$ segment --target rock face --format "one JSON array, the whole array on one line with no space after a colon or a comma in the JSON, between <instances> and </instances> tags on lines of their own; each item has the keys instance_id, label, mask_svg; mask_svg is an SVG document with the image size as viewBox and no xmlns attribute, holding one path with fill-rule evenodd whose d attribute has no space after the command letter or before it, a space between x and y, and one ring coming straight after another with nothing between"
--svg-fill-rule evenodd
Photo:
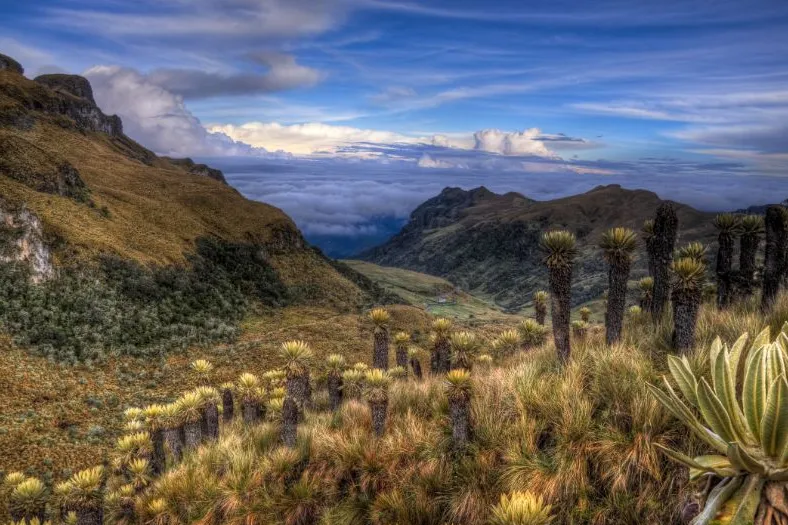
<instances>
[{"instance_id":1,"label":"rock face","mask_svg":"<svg viewBox=\"0 0 788 525\"><path fill-rule=\"evenodd\" d=\"M20 75L24 75L24 70L20 63L10 57L0 53L0 71L6 70L11 71Z\"/></svg>"},{"instance_id":2,"label":"rock face","mask_svg":"<svg viewBox=\"0 0 788 525\"><path fill-rule=\"evenodd\" d=\"M37 119L47 116L61 119L59 123L65 127L73 127L83 132L101 132L117 138L124 134L120 117L105 115L95 103L90 85L87 79L74 75L45 75L34 81L24 78L18 69L9 62L10 66L0 67L0 73L4 72L8 73L0 84L0 126L10 126L23 130L31 130ZM0 58L0 62L7 59Z\"/></svg>"},{"instance_id":3,"label":"rock face","mask_svg":"<svg viewBox=\"0 0 788 525\"><path fill-rule=\"evenodd\" d=\"M114 136L121 136L123 132L121 120L118 116L107 116L98 107L95 102L91 85L87 79L78 75L60 74L49 74L36 77L34 81L49 88L61 97L61 103L53 108L58 112L65 115L74 120L79 128L85 131L101 132Z\"/></svg>"},{"instance_id":4,"label":"rock face","mask_svg":"<svg viewBox=\"0 0 788 525\"><path fill-rule=\"evenodd\" d=\"M15 135L7 135L0 132L0 174L22 183L38 191L71 198L78 201L83 202L88 200L89 191L77 170L68 161L38 147L26 140Z\"/></svg>"},{"instance_id":5,"label":"rock face","mask_svg":"<svg viewBox=\"0 0 788 525\"><path fill-rule=\"evenodd\" d=\"M216 180L226 185L227 183L222 171L210 167L205 164L200 164L196 163L190 158L179 159L168 157L162 157L187 172L194 175L203 176Z\"/></svg>"},{"instance_id":6,"label":"rock face","mask_svg":"<svg viewBox=\"0 0 788 525\"><path fill-rule=\"evenodd\" d=\"M599 297L607 287L607 267L597 247L603 231L612 227L623 226L639 231L645 219L652 218L661 201L656 194L641 190L634 191L611 185L598 187L584 194L551 201L534 201L516 193L498 195L482 187L468 191L457 188L446 188L437 196L426 201L413 212L407 225L388 242L355 257L385 266L401 267L446 278L466 290L493 297L498 304L508 308L517 309L529 303L534 291L547 288L547 276L539 246L542 233L550 228L567 229L577 235L579 250L572 287L572 303L577 304ZM715 239L710 215L678 204L680 243L696 240L709 243ZM646 256L640 248L633 263L631 280L646 276Z\"/></svg>"},{"instance_id":7,"label":"rock face","mask_svg":"<svg viewBox=\"0 0 788 525\"><path fill-rule=\"evenodd\" d=\"M57 92L69 94L86 100L95 105L95 102L91 85L87 79L79 75L61 74L47 74L36 77L34 81L44 85Z\"/></svg>"},{"instance_id":8,"label":"rock face","mask_svg":"<svg viewBox=\"0 0 788 525\"><path fill-rule=\"evenodd\" d=\"M40 282L50 279L54 274L51 252L44 242L41 222L37 216L24 207L15 209L0 199L0 263L20 262L29 266L31 281Z\"/></svg>"}]
</instances>

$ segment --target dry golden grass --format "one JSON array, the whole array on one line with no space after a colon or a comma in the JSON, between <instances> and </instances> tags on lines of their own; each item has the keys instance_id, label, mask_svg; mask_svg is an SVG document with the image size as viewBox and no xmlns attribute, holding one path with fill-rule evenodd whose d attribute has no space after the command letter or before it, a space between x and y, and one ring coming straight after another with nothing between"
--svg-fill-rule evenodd
<instances>
[{"instance_id":1,"label":"dry golden grass","mask_svg":"<svg viewBox=\"0 0 788 525\"><path fill-rule=\"evenodd\" d=\"M183 264L198 237L213 235L230 242L268 243L268 257L287 285L296 285L305 290L321 304L356 305L359 299L358 288L341 276L312 251L304 248L303 240L292 220L276 207L246 199L234 189L210 178L189 174L166 160L153 157L140 146L127 139L114 138L98 133L82 133L63 123L64 117L37 114L37 123L30 131L9 127L0 127L0 134L27 141L54 158L68 161L76 168L91 191L94 208L67 198L39 192L0 174L0 195L13 204L24 204L41 218L45 230L56 242L55 257L62 262L83 262L100 253L111 254L145 263L166 264ZM29 100L45 106L51 103L52 92L32 81L8 72L0 72L0 111L10 114L20 109L20 100ZM26 164L36 164L38 155L25 160ZM148 155L148 165L136 159ZM104 206L109 212L109 217L101 210Z\"/></svg>"},{"instance_id":2,"label":"dry golden grass","mask_svg":"<svg viewBox=\"0 0 788 525\"><path fill-rule=\"evenodd\" d=\"M46 150L56 153L73 164L92 191L92 197L98 207L107 206L112 216L105 218L99 211L65 198L39 193L5 178L0 179L2 194L10 200L24 202L39 215L51 232L60 236L81 255L91 255L101 251L145 262L168 263L182 263L194 240L199 236L213 234L231 241L270 241L273 226L295 231L292 223L279 209L245 199L233 189L206 177L191 176L174 167L169 169L149 166L120 154L112 146L110 138L97 134L82 135L44 123L29 132L13 132Z\"/></svg>"},{"instance_id":3,"label":"dry golden grass","mask_svg":"<svg viewBox=\"0 0 788 525\"><path fill-rule=\"evenodd\" d=\"M198 377L188 365L197 358L207 358L215 367L211 379L212 385L234 380L245 370L259 375L281 364L277 349L281 342L297 338L307 340L315 351L321 364L327 354L342 353L351 363L371 361L372 325L356 314L340 314L333 309L317 307L290 307L271 311L249 318L243 325L243 335L236 343L171 355L162 362L151 362L121 357L93 367L62 367L14 347L6 337L0 339L0 354L4 363L0 368L0 397L6 402L0 417L0 464L5 472L35 468L40 474L50 470L57 478L65 468L74 470L92 465L104 454L122 431L122 413L125 408L173 399L184 390L198 385ZM425 334L430 321L421 310L405 306L391 306L394 329L422 329ZM91 427L102 427L103 432L90 438Z\"/></svg>"},{"instance_id":4,"label":"dry golden grass","mask_svg":"<svg viewBox=\"0 0 788 525\"><path fill-rule=\"evenodd\" d=\"M336 417L319 410L310 412L300 432L300 442L289 464L300 463L304 469L295 485L277 482L253 489L259 505L226 515L228 522L293 520L305 510L299 502L310 501L309 516L316 522L322 514L326 523L444 523L487 524L503 495L526 490L550 506L555 523L672 523L677 521L685 497L691 491L685 470L668 460L656 446L676 446L701 453L703 448L644 388L664 374L663 329L630 317L622 344L607 348L602 330L591 330L582 341L575 340L571 362L562 368L551 344L507 358L491 368L474 368L471 377L473 437L471 448L459 455L451 449L447 397L441 376L393 383L389 393L389 417L385 436L374 439L369 408L357 400L347 401ZM189 523L215 513L225 494L239 500L252 494L247 488L231 484L238 474L238 462L269 480L277 456L275 422L250 429L228 428L220 444L204 448L141 498L143 502L162 497L168 502L166 514L173 523ZM765 317L745 304L723 313L708 305L702 311L698 345L692 352L691 361L702 362L708 354L707 339L715 332L730 344L740 333L766 324L779 325L788 318L788 296L782 297L771 314ZM355 348L349 347L348 363L353 361ZM187 493L193 505L180 505ZM359 318L358 329L371 333Z\"/></svg>"},{"instance_id":5,"label":"dry golden grass","mask_svg":"<svg viewBox=\"0 0 788 525\"><path fill-rule=\"evenodd\" d=\"M622 343L608 349L601 330L590 330L582 341L576 340L570 365L561 368L551 344L498 362L498 366L473 368L471 412L474 443L463 457L452 452L445 385L441 377L393 382L389 394L389 420L384 438L373 438L369 408L363 401L348 401L336 417L322 410L327 402L320 386L315 398L316 411L309 411L296 452L277 449L278 427L271 422L246 431L237 424L225 429L218 445L204 447L142 497L143 506L163 497L174 523L190 523L216 513L218 505L233 504L227 522L264 521L323 513L339 524L370 520L374 523L486 523L503 494L526 490L544 499L558 523L666 523L676 518L688 489L686 473L658 452L657 444L702 454L702 447L646 392L645 383L654 383L665 371L664 329L651 326L648 320L628 318ZM188 363L199 356L215 364L210 383L216 385L248 371L259 375L282 364L276 350L283 340L306 339L318 355L312 373L319 378L325 355L344 354L347 364L371 360L373 325L364 314L339 314L328 308L290 307L248 319L239 343L170 357L164 365L123 360L92 369L61 369L10 348L11 366L0 371L0 394L13 402L8 418L15 430L0 436L0 462L10 470L33 466L62 480L61 469L91 466L109 449L107 443L120 433L121 412L125 407L170 399L198 383ZM716 332L729 344L741 332L788 321L788 296L782 296L767 318L745 304L724 313L706 305L701 312L698 345L689 358L695 365L707 359L707 340ZM425 341L431 320L415 307L393 306L390 329L414 332L417 343ZM59 415L76 421L78 438L73 442L53 423ZM85 443L84 434L91 424L105 425L108 434L96 444ZM487 342L506 326L471 327L455 324L454 330L473 329ZM90 395L106 401L112 395L119 397L115 407L93 410L85 403ZM146 378L128 379L118 372L126 365L145 371ZM290 478L295 465L307 466L299 479ZM245 472L267 483L248 486ZM200 503L181 506L179 500Z\"/></svg>"}]
</instances>

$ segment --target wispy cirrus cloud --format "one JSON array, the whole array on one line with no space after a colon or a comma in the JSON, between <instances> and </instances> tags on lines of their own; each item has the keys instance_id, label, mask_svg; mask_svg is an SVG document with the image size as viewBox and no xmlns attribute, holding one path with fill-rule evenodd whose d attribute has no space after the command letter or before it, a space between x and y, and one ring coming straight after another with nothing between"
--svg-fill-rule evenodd
<instances>
[{"instance_id":1,"label":"wispy cirrus cloud","mask_svg":"<svg viewBox=\"0 0 788 525\"><path fill-rule=\"evenodd\" d=\"M756 164L762 169L772 172L785 171L785 160L788 155L788 127L785 123L788 118L788 89L781 90L746 91L724 93L651 96L635 101L604 103L580 103L573 106L579 110L626 118L667 121L682 124L680 128L664 132L665 135L691 145L696 153L739 159Z\"/></svg>"},{"instance_id":2,"label":"wispy cirrus cloud","mask_svg":"<svg viewBox=\"0 0 788 525\"><path fill-rule=\"evenodd\" d=\"M341 21L347 11L346 1L340 0L198 0L187 2L176 0L166 0L162 2L144 1L123 5L121 10L111 3L89 2L79 7L53 7L44 9L42 22L64 27L112 36L159 37L172 41L181 37L204 37L225 38L237 40L249 37L275 39L320 34L333 28Z\"/></svg>"},{"instance_id":3,"label":"wispy cirrus cloud","mask_svg":"<svg viewBox=\"0 0 788 525\"><path fill-rule=\"evenodd\" d=\"M694 0L670 0L656 4L625 2L614 0L604 0L588 4L579 4L568 2L532 2L519 9L503 11L499 10L465 8L456 4L411 2L398 0L357 0L360 5L387 11L439 18L514 23L549 23L575 26L602 25L652 26L671 25L700 25L712 23L723 23L727 21L756 20L783 13L780 8L769 2L753 2L746 11L742 11L740 3L732 0L715 2L714 9L710 11L707 4Z\"/></svg>"}]
</instances>

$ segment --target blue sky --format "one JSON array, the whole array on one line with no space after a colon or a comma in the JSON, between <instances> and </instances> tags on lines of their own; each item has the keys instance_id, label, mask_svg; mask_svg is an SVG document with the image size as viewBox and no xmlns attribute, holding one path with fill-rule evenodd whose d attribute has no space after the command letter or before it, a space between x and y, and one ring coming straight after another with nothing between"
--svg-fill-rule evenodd
<instances>
[{"instance_id":1,"label":"blue sky","mask_svg":"<svg viewBox=\"0 0 788 525\"><path fill-rule=\"evenodd\" d=\"M649 187L680 200L683 190L706 182L719 199L687 191L689 203L716 209L738 199L744 206L788 193L788 4L782 0L548 1L388 0L41 0L32 3L1 0L0 51L21 60L29 77L44 72L65 71L85 74L93 83L97 100L106 112L121 114L128 134L159 153L203 157L250 156L340 175L343 184L365 183L389 165L391 180L402 180L403 171L442 186L456 179L464 185L512 186L526 195L553 181L551 196L605 179L633 187ZM271 177L261 175L251 197L270 198ZM398 214L418 204L414 196ZM298 219L303 210L284 208ZM374 170L357 169L374 162Z\"/></svg>"}]
</instances>

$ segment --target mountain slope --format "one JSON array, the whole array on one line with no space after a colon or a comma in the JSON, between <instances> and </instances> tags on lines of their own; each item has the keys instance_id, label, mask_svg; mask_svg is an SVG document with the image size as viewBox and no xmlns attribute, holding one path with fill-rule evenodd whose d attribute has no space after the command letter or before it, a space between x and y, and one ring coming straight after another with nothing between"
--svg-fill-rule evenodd
<instances>
[{"instance_id":1,"label":"mountain slope","mask_svg":"<svg viewBox=\"0 0 788 525\"><path fill-rule=\"evenodd\" d=\"M520 308L529 302L533 291L547 286L547 280L538 245L541 234L549 228L564 228L576 233L580 250L576 267L573 289L573 299L576 304L600 296L606 287L606 265L596 247L603 231L614 226L625 226L639 231L645 219L652 218L657 207L662 202L656 194L642 190L628 190L616 185L598 187L584 194L550 201L534 201L516 193L498 195L482 187L467 191L457 188L447 188L414 210L408 223L399 234L383 245L363 253L357 258L385 266L395 266L443 277L469 291L493 297L497 303L510 308ZM711 215L677 203L680 226L679 244L696 239L709 244L714 238ZM633 279L645 275L646 264L642 250L638 250L633 268Z\"/></svg>"},{"instance_id":2,"label":"mountain slope","mask_svg":"<svg viewBox=\"0 0 788 525\"><path fill-rule=\"evenodd\" d=\"M285 284L316 300L346 305L357 304L364 299L365 292L334 269L325 258L309 247L291 219L275 207L246 199L224 183L220 172L187 160L160 158L125 136L119 117L104 115L94 102L88 81L75 75L47 75L33 81L23 76L21 68L6 57L0 57L0 215L10 224L22 208L40 220L44 240L56 265L79 265L107 254L144 264L184 265L200 238L211 237L227 243L240 243L258 246L267 263L275 269Z\"/></svg>"}]
</instances>

